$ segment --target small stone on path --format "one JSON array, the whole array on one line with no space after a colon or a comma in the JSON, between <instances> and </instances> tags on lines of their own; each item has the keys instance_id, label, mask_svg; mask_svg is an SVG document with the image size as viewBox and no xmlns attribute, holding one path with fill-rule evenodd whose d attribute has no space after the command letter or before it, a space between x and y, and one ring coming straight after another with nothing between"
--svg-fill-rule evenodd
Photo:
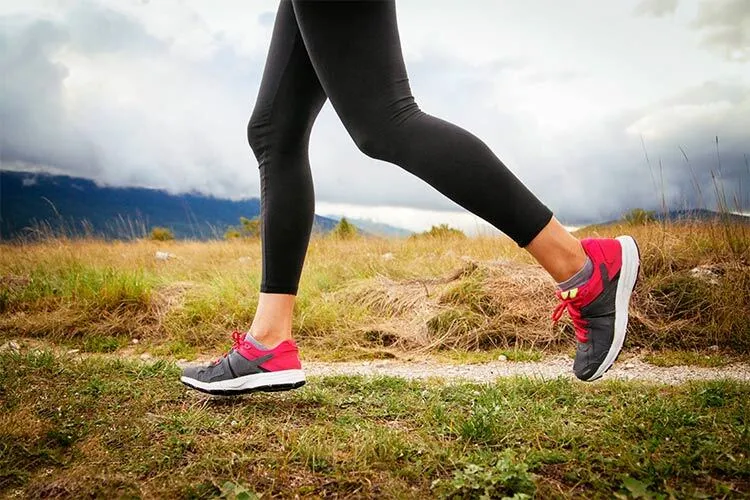
<instances>
[{"instance_id":1,"label":"small stone on path","mask_svg":"<svg viewBox=\"0 0 750 500\"><path fill-rule=\"evenodd\" d=\"M20 348L20 347L17 343L13 341L9 341L0 346L0 352L11 351L15 353L19 352Z\"/></svg>"}]
</instances>

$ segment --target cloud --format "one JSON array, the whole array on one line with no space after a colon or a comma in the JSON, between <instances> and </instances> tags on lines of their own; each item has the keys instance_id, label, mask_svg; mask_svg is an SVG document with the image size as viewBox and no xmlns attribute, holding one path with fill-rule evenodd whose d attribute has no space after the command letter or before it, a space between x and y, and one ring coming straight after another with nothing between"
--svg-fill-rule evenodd
<instances>
[{"instance_id":1,"label":"cloud","mask_svg":"<svg viewBox=\"0 0 750 500\"><path fill-rule=\"evenodd\" d=\"M634 13L641 16L648 16L661 17L675 12L678 4L678 0L642 0L636 7Z\"/></svg>"},{"instance_id":2,"label":"cloud","mask_svg":"<svg viewBox=\"0 0 750 500\"><path fill-rule=\"evenodd\" d=\"M251 109L252 86L258 79L262 61L238 55L231 47L216 42L211 59L186 60L171 52L172 44L147 32L127 14L86 3L64 13L60 18L40 21L18 16L2 18L0 65L4 76L4 90L0 97L0 117L3 127L0 149L3 164L44 165L113 185L136 185L165 188L174 192L196 190L220 196L238 197L240 188L246 193L257 193L258 179L245 137L245 128Z\"/></svg>"},{"instance_id":3,"label":"cloud","mask_svg":"<svg viewBox=\"0 0 750 500\"><path fill-rule=\"evenodd\" d=\"M163 53L168 47L167 43L148 34L136 20L112 10L92 3L83 3L76 6L66 13L65 22L71 49L90 55L98 54L126 52L132 54L146 54Z\"/></svg>"},{"instance_id":4,"label":"cloud","mask_svg":"<svg viewBox=\"0 0 750 500\"><path fill-rule=\"evenodd\" d=\"M405 3L407 25L402 29L411 84L418 103L427 112L468 129L484 141L565 223L578 224L616 217L632 207L659 208L662 196L673 206L710 204L713 192L711 170L718 171L715 139L718 135L722 178L729 192L737 192L740 184L750 193L750 179L744 159L750 143L750 84L740 64L723 59L727 49L747 46L745 9L730 0L712 5L702 0L693 26L682 8L672 22L658 23L631 16L634 8L650 16L675 12L675 2L596 3L590 15L564 6L550 6L550 15L542 19L528 2L509 0L501 4L468 2L465 9L450 1L428 14ZM0 97L2 167L48 170L86 177L108 185L159 187L175 192L196 191L228 198L259 196L257 166L246 141L245 128L259 84L273 20L273 3L248 2L235 6L191 0L165 0L146 4L100 0L20 11L3 17L0 5L0 65L5 85ZM387 214L394 222L407 215L423 224L459 207L414 176L393 165L366 158L355 146L328 103L313 129L310 154L317 198L323 207L353 207ZM459 16L469 37L441 28ZM694 47L696 35L703 36L713 52ZM631 44L633 29L652 30L639 32L639 44ZM652 164L646 165L641 136ZM697 196L696 181L705 197Z\"/></svg>"},{"instance_id":5,"label":"cloud","mask_svg":"<svg viewBox=\"0 0 750 500\"><path fill-rule=\"evenodd\" d=\"M78 169L82 165L92 165L96 160L92 144L84 139L67 118L63 101L63 82L69 74L67 67L54 61L52 55L60 45L70 41L68 32L49 21L38 21L16 31L5 22L0 37L0 71L3 75L3 91L0 95L0 122L3 128L0 144L3 160L48 164L52 160L62 168ZM80 172L92 175L95 171Z\"/></svg>"},{"instance_id":6,"label":"cloud","mask_svg":"<svg viewBox=\"0 0 750 500\"><path fill-rule=\"evenodd\" d=\"M585 223L619 217L627 208L640 207L660 210L663 199L670 209L698 207L716 208L716 186L722 187L729 205L750 206L750 173L746 160L750 153L750 86L733 83L709 81L680 91L665 99L622 113L603 124L602 134L593 138L591 143L579 146L587 153L572 158L577 174L571 182L566 179L568 171L563 166L563 173L549 180L565 193L553 199L557 203L569 203L563 212L570 223ZM575 196L585 197L587 204L575 203ZM588 207L596 207L592 212Z\"/></svg>"},{"instance_id":7,"label":"cloud","mask_svg":"<svg viewBox=\"0 0 750 500\"><path fill-rule=\"evenodd\" d=\"M276 16L275 12L264 12L258 17L258 21L260 25L268 27L272 26L274 22Z\"/></svg>"},{"instance_id":8,"label":"cloud","mask_svg":"<svg viewBox=\"0 0 750 500\"><path fill-rule=\"evenodd\" d=\"M750 61L750 3L746 0L701 0L698 15L691 25L702 34L702 41L703 45L721 54L728 60L744 62Z\"/></svg>"}]
</instances>

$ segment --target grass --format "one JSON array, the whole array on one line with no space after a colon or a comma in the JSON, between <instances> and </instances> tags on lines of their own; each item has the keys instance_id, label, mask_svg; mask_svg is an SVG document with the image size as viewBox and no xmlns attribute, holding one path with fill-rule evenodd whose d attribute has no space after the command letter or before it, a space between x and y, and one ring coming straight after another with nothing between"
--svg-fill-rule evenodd
<instances>
[{"instance_id":1,"label":"grass","mask_svg":"<svg viewBox=\"0 0 750 500\"><path fill-rule=\"evenodd\" d=\"M389 239L367 238L341 239L315 236L310 245L294 319L295 334L310 359L370 359L428 353L443 357L483 359L503 354L510 360L531 360L543 353L572 349L572 327L567 319L554 329L549 316L556 302L551 279L508 239L494 237ZM202 242L110 242L62 239L23 245L0 244L0 339L35 338L93 352L106 352L132 346L131 339L138 339L138 350L188 358L224 348L230 331L248 329L254 315L260 279L260 246L258 240ZM750 255L746 228L722 223L672 224L654 224L584 228L578 236L611 236L623 233L633 234L641 246L643 270L633 305L629 344L649 349L701 350L713 345L730 354L745 358L750 350L750 315L740 313L750 301ZM166 261L153 258L157 250L175 255Z\"/></svg>"},{"instance_id":2,"label":"grass","mask_svg":"<svg viewBox=\"0 0 750 500\"><path fill-rule=\"evenodd\" d=\"M718 352L710 352L682 350L670 350L667 349L648 353L643 356L644 361L654 365L663 367L684 366L699 366L713 368L724 367L742 359L730 354Z\"/></svg>"},{"instance_id":3,"label":"grass","mask_svg":"<svg viewBox=\"0 0 750 500\"><path fill-rule=\"evenodd\" d=\"M176 497L185 498L274 496L419 497L465 498L511 496L610 498L615 492L629 498L643 492L648 498L691 497L739 498L750 491L749 384L725 381L693 383L675 387L618 382L585 385L561 379L544 382L518 378L499 381L490 385L412 382L391 378L336 377L313 380L301 390L278 394L216 399L185 390L177 381L178 369L168 362L143 363L91 356L82 359L55 355L48 351L0 353L0 494L33 497Z\"/></svg>"}]
</instances>

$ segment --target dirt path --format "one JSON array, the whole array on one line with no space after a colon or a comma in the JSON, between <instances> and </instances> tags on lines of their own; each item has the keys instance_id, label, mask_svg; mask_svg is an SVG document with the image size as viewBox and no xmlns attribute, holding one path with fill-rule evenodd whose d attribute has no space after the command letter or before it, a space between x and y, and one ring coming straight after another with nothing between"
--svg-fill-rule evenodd
<instances>
[{"instance_id":1,"label":"dirt path","mask_svg":"<svg viewBox=\"0 0 750 500\"><path fill-rule=\"evenodd\" d=\"M520 362L498 361L474 364L451 364L428 360L418 361L384 360L348 362L302 362L308 376L360 375L367 376L393 376L411 379L441 378L451 380L464 380L478 382L488 382L502 377L523 376L534 378L548 379L560 377L574 378L572 371L572 360L564 356L554 356L539 362ZM659 367L632 358L625 361L616 363L601 380L632 380L671 384L677 384L692 380L708 380L729 379L750 382L750 363L736 363L720 368L710 368L691 366ZM177 363L182 366L202 363Z\"/></svg>"},{"instance_id":2,"label":"dirt path","mask_svg":"<svg viewBox=\"0 0 750 500\"><path fill-rule=\"evenodd\" d=\"M341 362L334 363L310 362L304 364L305 372L311 376L352 375L381 376L396 376L409 379L440 378L486 382L499 378L519 375L546 379L560 377L572 378L572 359L562 356L548 358L542 362L504 362L498 361L480 364L462 365L447 364L428 361L421 362L385 361ZM676 384L691 380L731 379L750 382L750 364L738 363L720 368L708 368L691 366L663 367L654 366L635 359L616 363L601 380L634 380L672 384Z\"/></svg>"},{"instance_id":3,"label":"dirt path","mask_svg":"<svg viewBox=\"0 0 750 500\"><path fill-rule=\"evenodd\" d=\"M361 375L366 376L394 376L409 379L423 379L434 378L480 382L488 382L499 378L517 376L545 379L561 377L574 378L572 371L572 359L560 355L550 356L539 362L524 362L496 361L472 364L452 364L429 359L413 361L397 360L385 360L341 362L302 361L308 376ZM601 380L631 380L670 384L677 384L692 380L710 380L727 379L750 382L750 363L738 362L719 368L691 366L659 367L646 363L635 357L617 362ZM59 354L78 358L92 356L75 350L69 350L34 340L27 339L22 341L10 341L0 346L0 351L8 349L25 351L29 349L51 349ZM152 362L159 358L146 354L139 355L127 351L103 355L107 357L123 357L146 362ZM202 357L199 361L188 362L178 361L178 366L207 364L209 358Z\"/></svg>"}]
</instances>

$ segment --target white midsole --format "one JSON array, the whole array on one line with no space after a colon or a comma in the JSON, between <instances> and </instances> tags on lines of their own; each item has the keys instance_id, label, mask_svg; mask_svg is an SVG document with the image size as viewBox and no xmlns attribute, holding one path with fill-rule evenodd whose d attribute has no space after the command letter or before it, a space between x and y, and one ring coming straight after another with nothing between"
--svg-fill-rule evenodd
<instances>
[{"instance_id":1,"label":"white midsole","mask_svg":"<svg viewBox=\"0 0 750 500\"><path fill-rule=\"evenodd\" d=\"M616 293L615 312L614 335L613 342L603 362L595 373L587 380L593 380L602 376L611 366L622 348L626 334L629 303L639 271L640 262L638 249L634 239L629 236L622 236L615 238L620 242L622 249L622 263Z\"/></svg>"},{"instance_id":2,"label":"white midsole","mask_svg":"<svg viewBox=\"0 0 750 500\"><path fill-rule=\"evenodd\" d=\"M292 369L273 372L261 373L248 375L226 380L211 382L204 382L188 377L182 376L181 381L193 387L206 390L213 391L223 390L230 391L234 390L237 391L277 385L290 385L306 381L303 369Z\"/></svg>"}]
</instances>

